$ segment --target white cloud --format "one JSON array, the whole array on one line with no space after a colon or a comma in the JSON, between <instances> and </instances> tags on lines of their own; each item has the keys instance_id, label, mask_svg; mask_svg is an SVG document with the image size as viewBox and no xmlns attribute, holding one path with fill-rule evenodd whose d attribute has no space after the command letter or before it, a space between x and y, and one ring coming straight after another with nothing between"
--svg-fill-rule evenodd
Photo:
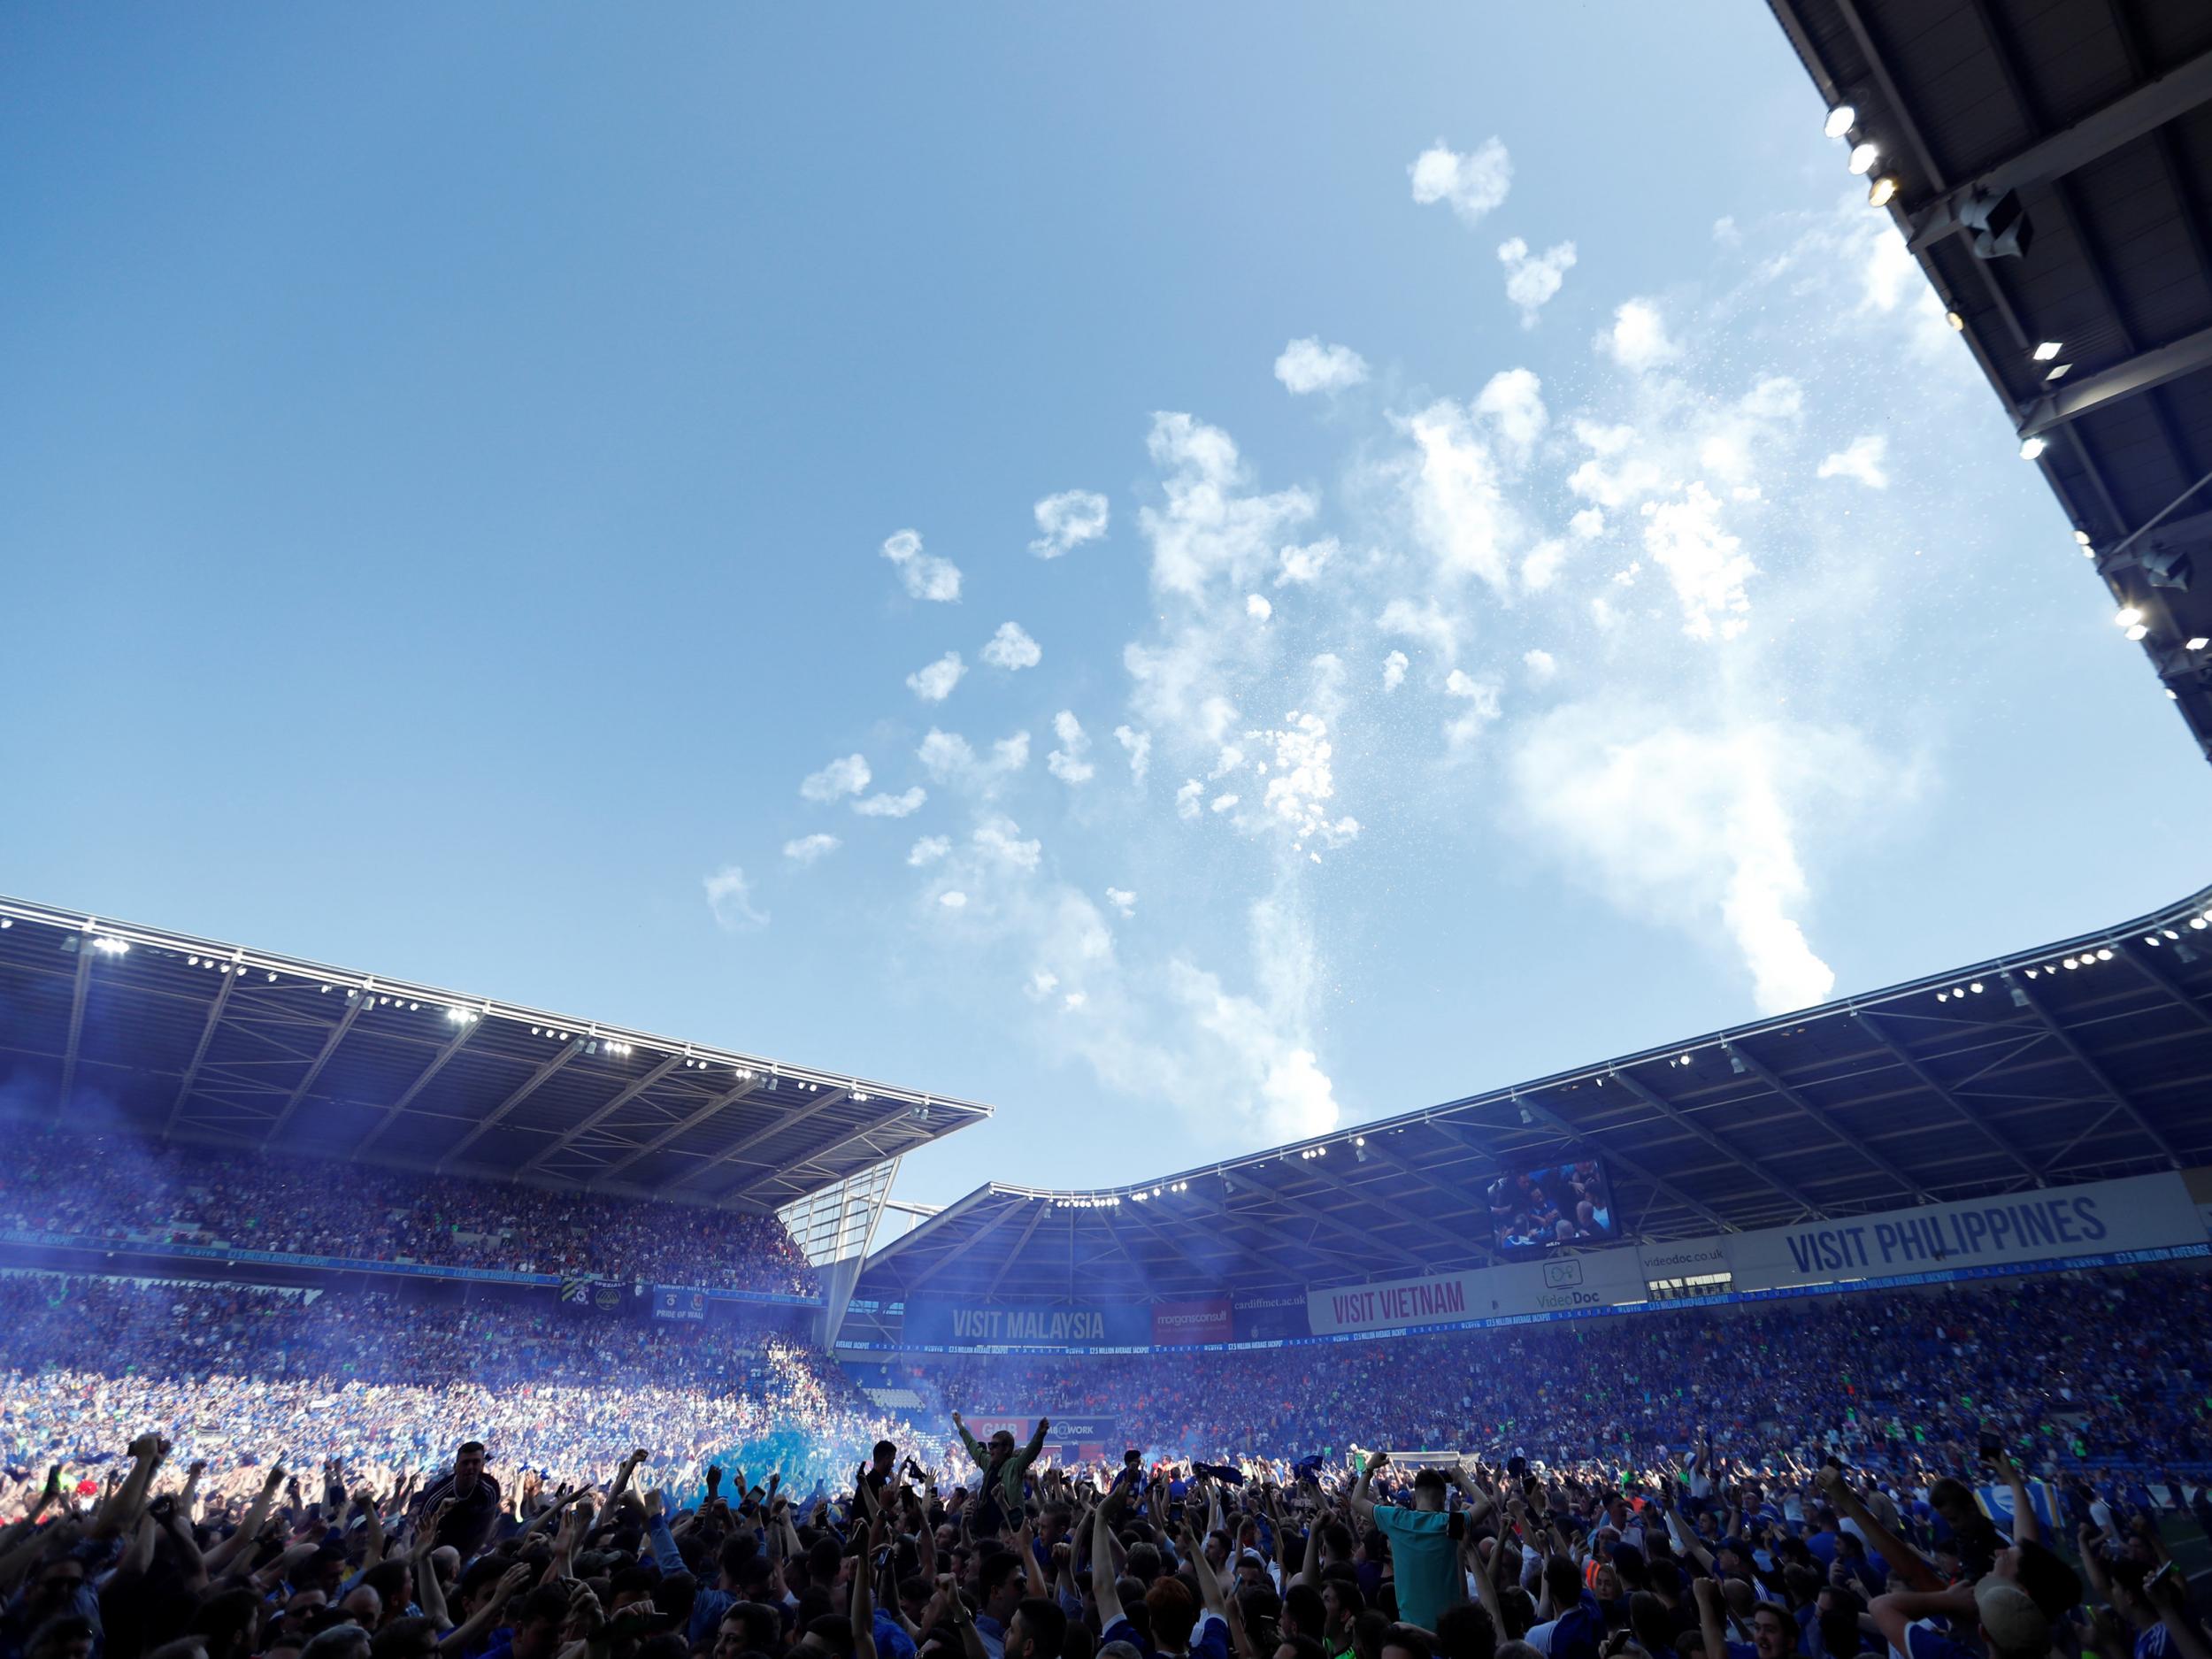
<instances>
[{"instance_id":1,"label":"white cloud","mask_svg":"<svg viewBox=\"0 0 2212 1659\"><path fill-rule=\"evenodd\" d=\"M906 860L908 866L918 868L925 867L945 857L952 848L949 838L939 835L920 838L911 846Z\"/></svg>"},{"instance_id":2,"label":"white cloud","mask_svg":"<svg viewBox=\"0 0 2212 1659\"><path fill-rule=\"evenodd\" d=\"M926 789L915 785L898 795L882 794L853 802L853 810L861 816L879 818L902 818L919 810L927 799Z\"/></svg>"},{"instance_id":3,"label":"white cloud","mask_svg":"<svg viewBox=\"0 0 2212 1659\"><path fill-rule=\"evenodd\" d=\"M1519 460L1525 460L1548 426L1548 414L1540 395L1540 380L1527 368L1513 368L1493 375L1475 401L1474 411L1492 421L1509 450Z\"/></svg>"},{"instance_id":4,"label":"white cloud","mask_svg":"<svg viewBox=\"0 0 2212 1659\"><path fill-rule=\"evenodd\" d=\"M1565 272L1578 261L1574 242L1557 243L1541 254L1532 256L1526 241L1516 236L1500 246L1497 256L1506 269L1506 296L1520 311L1523 327L1534 328L1541 307L1557 295L1563 284Z\"/></svg>"},{"instance_id":5,"label":"white cloud","mask_svg":"<svg viewBox=\"0 0 2212 1659\"><path fill-rule=\"evenodd\" d=\"M835 850L842 844L839 838L832 834L818 833L785 842L782 849L783 856L787 859L803 865L810 865Z\"/></svg>"},{"instance_id":6,"label":"white cloud","mask_svg":"<svg viewBox=\"0 0 2212 1659\"><path fill-rule=\"evenodd\" d=\"M1175 802L1178 816L1187 821L1198 818L1201 814L1201 803L1203 795L1203 785L1196 779L1188 780L1177 789Z\"/></svg>"},{"instance_id":7,"label":"white cloud","mask_svg":"<svg viewBox=\"0 0 2212 1659\"><path fill-rule=\"evenodd\" d=\"M1559 664L1551 653L1540 649L1532 649L1524 653L1522 660L1531 680L1537 684L1548 683L1556 677Z\"/></svg>"},{"instance_id":8,"label":"white cloud","mask_svg":"<svg viewBox=\"0 0 2212 1659\"><path fill-rule=\"evenodd\" d=\"M730 932L749 931L767 926L770 917L756 904L749 881L741 867L733 864L726 866L703 880L708 906L717 926Z\"/></svg>"},{"instance_id":9,"label":"white cloud","mask_svg":"<svg viewBox=\"0 0 2212 1659\"><path fill-rule=\"evenodd\" d=\"M1264 622L1271 618L1273 610L1271 603L1263 595L1255 594L1248 596L1246 603L1246 614L1256 620Z\"/></svg>"},{"instance_id":10,"label":"white cloud","mask_svg":"<svg viewBox=\"0 0 2212 1659\"><path fill-rule=\"evenodd\" d=\"M1275 376L1292 394L1301 396L1318 392L1334 394L1367 380L1369 367L1358 353L1342 345L1324 345L1317 337L1311 336L1290 341L1274 364Z\"/></svg>"},{"instance_id":11,"label":"white cloud","mask_svg":"<svg viewBox=\"0 0 2212 1659\"><path fill-rule=\"evenodd\" d=\"M1048 970L1041 968L1033 971L1026 991L1033 1000L1041 1001L1050 995L1059 985L1058 977Z\"/></svg>"},{"instance_id":12,"label":"white cloud","mask_svg":"<svg viewBox=\"0 0 2212 1659\"><path fill-rule=\"evenodd\" d=\"M1385 693L1394 691L1403 682L1410 661L1402 650L1393 649L1384 660L1382 684Z\"/></svg>"},{"instance_id":13,"label":"white cloud","mask_svg":"<svg viewBox=\"0 0 2212 1659\"><path fill-rule=\"evenodd\" d=\"M961 572L949 560L924 553L921 535L910 528L895 534L882 543L882 555L897 567L907 594L918 600L945 603L956 602L960 595Z\"/></svg>"},{"instance_id":14,"label":"white cloud","mask_svg":"<svg viewBox=\"0 0 2212 1659\"><path fill-rule=\"evenodd\" d=\"M1377 626L1382 633L1404 636L1425 645L1447 662L1456 654L1460 626L1432 600L1417 604L1410 599L1400 597L1389 601L1377 618Z\"/></svg>"},{"instance_id":15,"label":"white cloud","mask_svg":"<svg viewBox=\"0 0 2212 1659\"><path fill-rule=\"evenodd\" d=\"M1732 215L1724 215L1715 220L1711 227L1711 234L1716 242L1725 247L1734 247L1741 244L1742 235Z\"/></svg>"},{"instance_id":16,"label":"white cloud","mask_svg":"<svg viewBox=\"0 0 2212 1659\"><path fill-rule=\"evenodd\" d=\"M964 909L969 902L968 895L962 890L949 889L940 893L938 902L943 908L953 910Z\"/></svg>"},{"instance_id":17,"label":"white cloud","mask_svg":"<svg viewBox=\"0 0 2212 1659\"><path fill-rule=\"evenodd\" d=\"M1124 918L1133 915L1137 896L1134 891L1109 887L1104 890L1105 897Z\"/></svg>"},{"instance_id":18,"label":"white cloud","mask_svg":"<svg viewBox=\"0 0 2212 1659\"><path fill-rule=\"evenodd\" d=\"M1695 639L1733 639L1746 629L1750 605L1746 584L1758 572L1738 537L1723 526L1721 504L1702 481L1695 481L1678 499L1644 503L1646 551L1668 574L1683 609L1685 634Z\"/></svg>"},{"instance_id":19,"label":"white cloud","mask_svg":"<svg viewBox=\"0 0 2212 1659\"><path fill-rule=\"evenodd\" d=\"M1152 460L1166 472L1164 509L1144 508L1140 519L1154 547L1151 572L1154 585L1164 592L1199 598L1217 578L1240 591L1248 591L1275 560L1281 533L1314 514L1317 503L1308 492L1294 488L1270 495L1241 495L1234 493L1247 478L1236 445L1226 433L1183 413L1156 413L1147 446Z\"/></svg>"},{"instance_id":20,"label":"white cloud","mask_svg":"<svg viewBox=\"0 0 2212 1659\"><path fill-rule=\"evenodd\" d=\"M1052 775L1071 785L1077 785L1089 780L1095 773L1095 764L1085 758L1091 744L1078 718L1069 710L1063 710L1055 716L1054 727L1061 747L1048 752L1046 766Z\"/></svg>"},{"instance_id":21,"label":"white cloud","mask_svg":"<svg viewBox=\"0 0 2212 1659\"><path fill-rule=\"evenodd\" d=\"M1596 508L1585 508L1575 512L1569 520L1569 532L1578 540L1595 540L1605 533L1606 523L1603 512Z\"/></svg>"},{"instance_id":22,"label":"white cloud","mask_svg":"<svg viewBox=\"0 0 2212 1659\"><path fill-rule=\"evenodd\" d=\"M1018 825L1009 818L996 817L985 819L972 833L972 842L976 850L995 866L1026 873L1036 872L1041 864L1041 842L1036 840L1021 840Z\"/></svg>"},{"instance_id":23,"label":"white cloud","mask_svg":"<svg viewBox=\"0 0 2212 1659\"><path fill-rule=\"evenodd\" d=\"M927 703L941 703L949 696L967 671L958 651L949 651L941 657L908 676L906 683L918 697Z\"/></svg>"},{"instance_id":24,"label":"white cloud","mask_svg":"<svg viewBox=\"0 0 2212 1659\"><path fill-rule=\"evenodd\" d=\"M1622 366L1640 374L1679 358L1682 349L1667 334L1663 317L1655 304L1645 299L1631 299L1618 306L1611 329L1597 337L1599 349Z\"/></svg>"},{"instance_id":25,"label":"white cloud","mask_svg":"<svg viewBox=\"0 0 2212 1659\"><path fill-rule=\"evenodd\" d=\"M1310 841L1333 849L1357 838L1361 826L1350 815L1331 818L1329 804L1335 794L1334 752L1328 725L1322 716L1310 710L1289 711L1283 726L1257 733L1267 753L1258 770L1267 778L1261 806L1270 821L1290 834L1293 852L1303 851Z\"/></svg>"},{"instance_id":26,"label":"white cloud","mask_svg":"<svg viewBox=\"0 0 2212 1659\"><path fill-rule=\"evenodd\" d=\"M1504 591L1509 580L1509 549L1517 534L1515 516L1503 497L1502 471L1490 447L1468 411L1446 399L1396 423L1416 445L1417 456L1402 474L1417 538L1432 557L1438 579L1448 586L1476 576L1495 590Z\"/></svg>"},{"instance_id":27,"label":"white cloud","mask_svg":"<svg viewBox=\"0 0 2212 1659\"><path fill-rule=\"evenodd\" d=\"M1440 139L1409 166L1413 199L1423 205L1445 201L1465 223L1474 224L1505 201L1511 184L1511 163L1505 145L1494 135L1471 153L1460 155Z\"/></svg>"},{"instance_id":28,"label":"white cloud","mask_svg":"<svg viewBox=\"0 0 2212 1659\"><path fill-rule=\"evenodd\" d=\"M933 780L941 784L956 784L987 796L995 792L1009 777L1025 769L1029 756L1029 734L1020 731L994 743L988 758L979 758L964 737L932 727L918 749L917 756Z\"/></svg>"},{"instance_id":29,"label":"white cloud","mask_svg":"<svg viewBox=\"0 0 2212 1659\"><path fill-rule=\"evenodd\" d=\"M1465 710L1448 722L1444 730L1448 743L1454 751L1463 751L1478 741L1485 731L1501 718L1503 711L1497 682L1486 679L1479 680L1455 668L1447 676L1446 694L1468 704Z\"/></svg>"},{"instance_id":30,"label":"white cloud","mask_svg":"<svg viewBox=\"0 0 2212 1659\"><path fill-rule=\"evenodd\" d=\"M1520 566L1522 587L1529 593L1539 593L1552 587L1565 560L1568 549L1566 544L1558 538L1548 537L1535 543L1524 557Z\"/></svg>"},{"instance_id":31,"label":"white cloud","mask_svg":"<svg viewBox=\"0 0 2212 1659\"><path fill-rule=\"evenodd\" d=\"M848 795L856 795L866 788L872 778L870 766L863 756L856 753L830 762L823 768L803 780L799 791L802 797L811 802L829 803Z\"/></svg>"},{"instance_id":32,"label":"white cloud","mask_svg":"<svg viewBox=\"0 0 2212 1659\"><path fill-rule=\"evenodd\" d=\"M1035 666L1041 659L1041 648L1017 622L1009 621L1002 624L979 653L981 659L987 664L1011 672Z\"/></svg>"},{"instance_id":33,"label":"white cloud","mask_svg":"<svg viewBox=\"0 0 2212 1659\"><path fill-rule=\"evenodd\" d=\"M1109 503L1105 495L1078 488L1047 496L1034 503L1033 513L1041 535L1029 544L1031 552L1040 558L1057 558L1080 544L1102 538L1108 532Z\"/></svg>"},{"instance_id":34,"label":"white cloud","mask_svg":"<svg viewBox=\"0 0 2212 1659\"><path fill-rule=\"evenodd\" d=\"M1887 439L1885 434L1867 434L1855 437L1845 449L1829 455L1817 465L1816 476L1822 479L1842 477L1855 479L1874 489L1886 489L1890 480L1885 469Z\"/></svg>"},{"instance_id":35,"label":"white cloud","mask_svg":"<svg viewBox=\"0 0 2212 1659\"><path fill-rule=\"evenodd\" d=\"M1240 804L1240 796L1233 793L1225 793L1217 795L1209 803L1210 810L1217 814L1225 813Z\"/></svg>"},{"instance_id":36,"label":"white cloud","mask_svg":"<svg viewBox=\"0 0 2212 1659\"><path fill-rule=\"evenodd\" d=\"M1127 755L1133 782L1141 787L1144 783L1148 771L1151 741L1149 733L1134 730L1126 724L1115 727L1114 735Z\"/></svg>"},{"instance_id":37,"label":"white cloud","mask_svg":"<svg viewBox=\"0 0 2212 1659\"><path fill-rule=\"evenodd\" d=\"M1823 822L1843 809L1864 810L1901 785L1895 768L1852 731L1773 723L1705 726L1683 723L1639 699L1632 703L1570 704L1548 714L1523 733L1509 765L1517 812L1532 842L1626 913L1701 933L1717 930L1732 940L1751 975L1755 1004L1765 1014L1786 1012L1826 1000L1835 976L1811 948L1803 928L1808 887L1799 853L1800 824Z\"/></svg>"},{"instance_id":38,"label":"white cloud","mask_svg":"<svg viewBox=\"0 0 2212 1659\"><path fill-rule=\"evenodd\" d=\"M1248 493L1246 472L1230 436L1185 414L1164 413L1154 416L1148 449L1163 472L1163 504L1143 508L1139 521L1151 548L1150 580L1158 618L1151 633L1125 645L1123 663L1131 678L1130 708L1164 749L1178 755L1217 744L1242 723L1237 706L1242 687L1260 683L1277 649L1275 630L1251 628L1247 600L1277 568L1289 532L1315 512L1315 498L1302 488L1265 495Z\"/></svg>"},{"instance_id":39,"label":"white cloud","mask_svg":"<svg viewBox=\"0 0 2212 1659\"><path fill-rule=\"evenodd\" d=\"M1286 546L1279 550L1280 571L1275 580L1276 587L1312 584L1319 579L1329 563L1341 550L1337 538L1331 536L1305 546Z\"/></svg>"}]
</instances>

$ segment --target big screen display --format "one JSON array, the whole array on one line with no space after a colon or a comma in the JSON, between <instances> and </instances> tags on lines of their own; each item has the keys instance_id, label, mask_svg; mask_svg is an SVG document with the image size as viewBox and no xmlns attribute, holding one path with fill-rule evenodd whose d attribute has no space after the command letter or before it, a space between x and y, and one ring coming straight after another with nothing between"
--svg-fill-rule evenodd
<instances>
[{"instance_id":1,"label":"big screen display","mask_svg":"<svg viewBox=\"0 0 2212 1659\"><path fill-rule=\"evenodd\" d=\"M1586 1158L1532 1167L1498 1177L1487 1189L1486 1197L1498 1251L1508 1257L1525 1258L1560 1249L1617 1243L1620 1230L1605 1171L1600 1160Z\"/></svg>"}]
</instances>

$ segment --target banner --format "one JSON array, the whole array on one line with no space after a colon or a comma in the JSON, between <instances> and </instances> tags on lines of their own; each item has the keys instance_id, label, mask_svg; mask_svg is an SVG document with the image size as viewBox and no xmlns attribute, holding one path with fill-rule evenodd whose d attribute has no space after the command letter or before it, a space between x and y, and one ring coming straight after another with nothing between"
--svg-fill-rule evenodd
<instances>
[{"instance_id":1,"label":"banner","mask_svg":"<svg viewBox=\"0 0 2212 1659\"><path fill-rule=\"evenodd\" d=\"M1152 1305L1151 1340L1155 1347L1188 1346L1230 1341L1234 1338L1233 1306L1226 1296L1200 1300L1157 1303Z\"/></svg>"},{"instance_id":2,"label":"banner","mask_svg":"<svg viewBox=\"0 0 2212 1659\"><path fill-rule=\"evenodd\" d=\"M1648 1293L1640 1262L1633 1249L1615 1249L1465 1271L1308 1292L1309 1326L1316 1335L1455 1325L1479 1320L1591 1311L1647 1300Z\"/></svg>"},{"instance_id":3,"label":"banner","mask_svg":"<svg viewBox=\"0 0 2212 1659\"><path fill-rule=\"evenodd\" d=\"M1153 1341L1148 1304L1087 1300L1020 1304L934 1298L910 1298L905 1302L902 1337L910 1344L987 1348L1063 1348L1093 1347L1144 1348Z\"/></svg>"},{"instance_id":4,"label":"banner","mask_svg":"<svg viewBox=\"0 0 2212 1659\"><path fill-rule=\"evenodd\" d=\"M2202 1221L2180 1174L2165 1173L1877 1213L1796 1227L1769 1229L1699 1242L1724 1248L1737 1293L1982 1267L2057 1261L2205 1242Z\"/></svg>"},{"instance_id":5,"label":"banner","mask_svg":"<svg viewBox=\"0 0 2212 1659\"><path fill-rule=\"evenodd\" d=\"M656 1288L652 1313L655 1319L703 1321L706 1317L706 1297L703 1291L662 1286Z\"/></svg>"},{"instance_id":6,"label":"banner","mask_svg":"<svg viewBox=\"0 0 2212 1659\"><path fill-rule=\"evenodd\" d=\"M1303 1293L1269 1295L1239 1295L1233 1302L1233 1340L1237 1342L1278 1342L1307 1338L1312 1334L1308 1317L1308 1299Z\"/></svg>"}]
</instances>

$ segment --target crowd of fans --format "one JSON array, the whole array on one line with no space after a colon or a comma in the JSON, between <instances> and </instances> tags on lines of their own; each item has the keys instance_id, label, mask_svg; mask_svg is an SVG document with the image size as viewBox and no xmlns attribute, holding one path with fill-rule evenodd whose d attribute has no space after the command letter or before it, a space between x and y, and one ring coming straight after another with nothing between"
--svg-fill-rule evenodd
<instances>
[{"instance_id":1,"label":"crowd of fans","mask_svg":"<svg viewBox=\"0 0 2212 1659\"><path fill-rule=\"evenodd\" d=\"M811 1268L779 1219L711 1209L549 1191L515 1184L386 1171L359 1164L216 1151L130 1137L55 1134L19 1137L0 1165L0 1229L103 1240L219 1245L261 1251L641 1281L704 1288L810 1294L818 1288Z\"/></svg>"},{"instance_id":2,"label":"crowd of fans","mask_svg":"<svg viewBox=\"0 0 2212 1659\"><path fill-rule=\"evenodd\" d=\"M355 1294L23 1273L0 1278L0 1458L18 1482L57 1461L73 1470L112 1455L127 1425L157 1422L181 1455L223 1475L281 1456L296 1463L341 1457L349 1468L389 1478L430 1467L460 1423L498 1442L511 1466L536 1469L552 1480L581 1481L643 1440L662 1478L694 1481L714 1457L757 1452L810 1479L840 1467L848 1453L903 1425L872 1407L835 1364L799 1340L733 1322L654 1322L558 1303L481 1299L463 1304Z\"/></svg>"},{"instance_id":3,"label":"crowd of fans","mask_svg":"<svg viewBox=\"0 0 2212 1659\"><path fill-rule=\"evenodd\" d=\"M894 1381L978 1412L1046 1411L1116 1417L1133 1442L1185 1456L1216 1458L1233 1449L1291 1458L1338 1451L1354 1428L1383 1446L1517 1452L1563 1464L1594 1459L1651 1459L1679 1447L1685 1421L1706 1424L1724 1441L1751 1445L1793 1434L1866 1461L1967 1444L1984 1425L2001 1426L2034 1467L2188 1463L2212 1460L2212 1275L2169 1268L1996 1280L1948 1290L1836 1295L1748 1309L1648 1313L1625 1318L1256 1350L1065 1360L974 1356L949 1365L893 1367Z\"/></svg>"},{"instance_id":4,"label":"crowd of fans","mask_svg":"<svg viewBox=\"0 0 2212 1659\"><path fill-rule=\"evenodd\" d=\"M2185 1387L2168 1429L2202 1409L2203 1283L2164 1273L2021 1281L1995 1294L1868 1299L1721 1321L1696 1310L1587 1329L1067 1364L1062 1385L1136 1425L1126 1457L1055 1468L1046 1417L1025 1446L1002 1431L979 1443L956 1413L922 1435L860 1409L827 1365L779 1339L513 1307L19 1274L0 1286L0 1421L16 1486L0 1538L0 1659L1849 1659L1895 1650L1908 1659L2212 1659L2165 1541L2177 1497L2212 1515L2212 1496L2075 1474L2033 1494L2055 1423L2084 1449L2116 1450L2127 1427L2099 1407ZM1053 1372L969 1368L929 1378L933 1387L1050 1391ZM1149 1427L1259 1435L1172 1459ZM826 1481L779 1459L760 1435L796 1425ZM974 1478L958 1486L927 1467L954 1436ZM1485 1420L1507 1375L1520 1379L1510 1417ZM1314 1440L1434 1446L1348 1455ZM1310 1367L1311 1398L1295 1396L1285 1352Z\"/></svg>"}]
</instances>

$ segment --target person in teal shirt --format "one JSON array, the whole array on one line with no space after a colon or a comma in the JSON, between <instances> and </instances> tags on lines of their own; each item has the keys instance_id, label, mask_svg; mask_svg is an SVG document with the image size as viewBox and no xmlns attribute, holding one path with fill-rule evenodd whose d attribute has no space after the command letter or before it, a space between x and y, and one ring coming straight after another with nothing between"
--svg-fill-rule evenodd
<instances>
[{"instance_id":1,"label":"person in teal shirt","mask_svg":"<svg viewBox=\"0 0 2212 1659\"><path fill-rule=\"evenodd\" d=\"M1465 1599L1465 1578L1459 1561L1459 1540L1452 1536L1445 1503L1449 1485L1458 1484L1477 1518L1489 1500L1456 1466L1449 1478L1439 1469L1423 1468L1415 1477L1412 1508L1373 1502L1369 1494L1371 1478L1389 1461L1386 1453L1378 1451L1370 1456L1353 1491L1355 1514L1371 1520L1389 1540L1400 1622L1432 1632L1442 1612Z\"/></svg>"}]
</instances>

